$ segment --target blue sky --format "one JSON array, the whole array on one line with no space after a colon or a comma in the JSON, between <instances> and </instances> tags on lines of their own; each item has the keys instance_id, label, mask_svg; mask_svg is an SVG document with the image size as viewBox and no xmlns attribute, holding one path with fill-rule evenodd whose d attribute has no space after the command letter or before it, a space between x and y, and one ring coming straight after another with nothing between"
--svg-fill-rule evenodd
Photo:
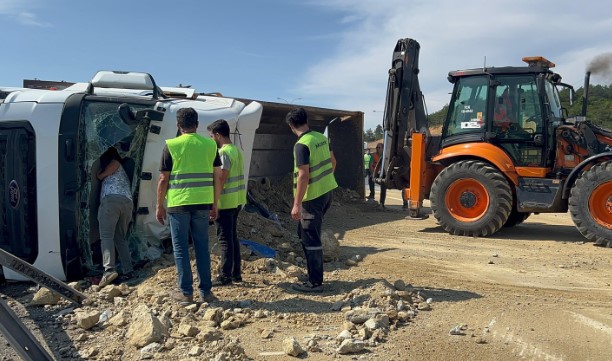
<instances>
[{"instance_id":1,"label":"blue sky","mask_svg":"<svg viewBox=\"0 0 612 361\"><path fill-rule=\"evenodd\" d=\"M421 43L420 80L429 112L435 112L448 102L451 87L445 78L450 70L481 67L485 62L489 66L521 65L521 56L542 55L556 63L563 80L578 88L582 85L585 69L596 55L612 53L612 3L605 0L578 1L550 0L531 1L439 0L301 0L201 1L196 0L166 1L113 0L97 1L57 0L0 0L0 23L2 27L0 86L21 86L23 79L60 80L86 82L99 70L125 70L150 72L162 86L191 85L200 92L220 92L226 96L275 101L279 98L311 106L364 111L367 128L374 128L381 121L388 71L394 46L398 38L411 37ZM610 74L597 74L592 77L592 83L611 84Z\"/></svg>"}]
</instances>

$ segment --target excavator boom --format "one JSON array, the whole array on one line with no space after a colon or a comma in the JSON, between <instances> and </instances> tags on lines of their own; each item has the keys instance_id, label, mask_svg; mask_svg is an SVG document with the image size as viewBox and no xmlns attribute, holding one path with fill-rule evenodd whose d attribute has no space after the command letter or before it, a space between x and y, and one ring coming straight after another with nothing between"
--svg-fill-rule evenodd
<instances>
[{"instance_id":1,"label":"excavator boom","mask_svg":"<svg viewBox=\"0 0 612 361\"><path fill-rule=\"evenodd\" d=\"M379 166L379 176L376 182L389 188L398 189L403 189L410 185L411 142L413 133L429 134L427 119L422 95L418 79L419 68L418 61L420 46L416 40L406 38L398 40L393 53L392 62L389 74L383 125L384 131L384 147L382 160Z\"/></svg>"}]
</instances>

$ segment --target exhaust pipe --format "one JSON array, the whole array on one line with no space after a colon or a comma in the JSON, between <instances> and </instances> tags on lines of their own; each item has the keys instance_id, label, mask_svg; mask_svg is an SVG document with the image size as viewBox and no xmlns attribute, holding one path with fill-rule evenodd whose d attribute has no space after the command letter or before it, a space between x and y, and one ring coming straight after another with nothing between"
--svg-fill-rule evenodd
<instances>
[{"instance_id":1,"label":"exhaust pipe","mask_svg":"<svg viewBox=\"0 0 612 361\"><path fill-rule=\"evenodd\" d=\"M587 71L585 75L584 85L583 92L583 97L582 110L581 115L586 118L588 96L591 71Z\"/></svg>"}]
</instances>

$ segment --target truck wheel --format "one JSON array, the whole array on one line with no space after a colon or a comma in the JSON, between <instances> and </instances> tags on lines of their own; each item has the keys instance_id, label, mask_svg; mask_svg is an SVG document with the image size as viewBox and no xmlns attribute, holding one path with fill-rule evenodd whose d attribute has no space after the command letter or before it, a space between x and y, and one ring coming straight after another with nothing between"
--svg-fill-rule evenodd
<instances>
[{"instance_id":1,"label":"truck wheel","mask_svg":"<svg viewBox=\"0 0 612 361\"><path fill-rule=\"evenodd\" d=\"M508 219L504 225L504 227L513 227L518 225L522 223L529 217L531 213L527 212L519 212L514 209L513 209L510 214L508 218Z\"/></svg>"},{"instance_id":2,"label":"truck wheel","mask_svg":"<svg viewBox=\"0 0 612 361\"><path fill-rule=\"evenodd\" d=\"M512 208L512 193L508 182L500 172L487 163L475 160L468 160L455 163L441 171L432 184L430 200L434 216L446 231L455 235L486 237L495 233L506 223Z\"/></svg>"},{"instance_id":3,"label":"truck wheel","mask_svg":"<svg viewBox=\"0 0 612 361\"><path fill-rule=\"evenodd\" d=\"M569 202L569 210L573 221L577 228L583 236L601 246L612 247L612 160L595 165L580 175L571 190Z\"/></svg>"}]
</instances>

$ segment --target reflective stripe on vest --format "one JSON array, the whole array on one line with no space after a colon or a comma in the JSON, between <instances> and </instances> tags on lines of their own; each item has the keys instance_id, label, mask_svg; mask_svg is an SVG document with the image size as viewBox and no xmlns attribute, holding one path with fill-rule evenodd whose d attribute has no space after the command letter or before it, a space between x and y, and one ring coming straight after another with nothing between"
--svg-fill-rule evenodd
<instances>
[{"instance_id":1,"label":"reflective stripe on vest","mask_svg":"<svg viewBox=\"0 0 612 361\"><path fill-rule=\"evenodd\" d=\"M243 160L242 155L238 148L233 144L225 144L218 150L221 156L226 155L230 161L230 167L228 177L226 180L219 200L218 209L230 209L237 208L238 206L246 204L246 193L243 166Z\"/></svg>"},{"instance_id":2,"label":"reflective stripe on vest","mask_svg":"<svg viewBox=\"0 0 612 361\"><path fill-rule=\"evenodd\" d=\"M336 188L337 184L334 177L328 140L323 134L313 131L308 131L298 139L297 143L307 145L310 154L309 161L309 181L303 201L308 201L317 198L330 191ZM297 184L298 168L294 159L294 197L296 192Z\"/></svg>"},{"instance_id":3,"label":"reflective stripe on vest","mask_svg":"<svg viewBox=\"0 0 612 361\"><path fill-rule=\"evenodd\" d=\"M212 139L204 137L194 133L188 133L175 138L166 140L167 147L172 157L172 170L169 179L169 183L168 190L166 195L169 208L178 206L200 204L212 204L214 200L213 173L213 163L216 156L216 144Z\"/></svg>"}]
</instances>

